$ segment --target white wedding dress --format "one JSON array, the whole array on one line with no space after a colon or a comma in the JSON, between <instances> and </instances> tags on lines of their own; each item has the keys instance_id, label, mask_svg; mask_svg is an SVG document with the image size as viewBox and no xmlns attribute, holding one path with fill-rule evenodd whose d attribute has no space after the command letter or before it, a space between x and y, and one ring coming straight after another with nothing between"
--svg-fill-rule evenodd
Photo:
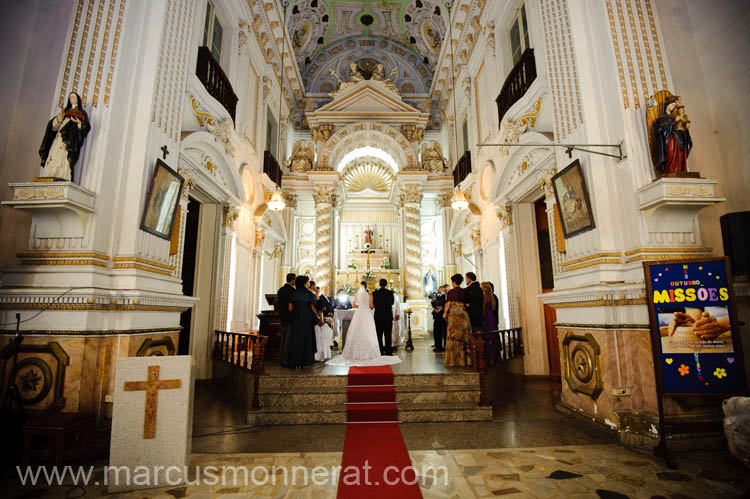
<instances>
[{"instance_id":1,"label":"white wedding dress","mask_svg":"<svg viewBox=\"0 0 750 499\"><path fill-rule=\"evenodd\" d=\"M374 320L373 311L370 307L370 296L363 286L354 297L353 301L358 307L352 318L347 334L342 354L327 362L328 365L345 366L368 366L391 365L400 363L401 359L396 356L381 356Z\"/></svg>"}]
</instances>

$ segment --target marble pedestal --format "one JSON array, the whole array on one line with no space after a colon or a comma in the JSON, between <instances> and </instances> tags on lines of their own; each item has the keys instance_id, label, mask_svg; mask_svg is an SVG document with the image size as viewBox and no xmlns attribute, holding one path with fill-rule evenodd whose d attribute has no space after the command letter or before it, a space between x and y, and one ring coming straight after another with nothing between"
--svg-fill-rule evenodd
<instances>
[{"instance_id":1,"label":"marble pedestal","mask_svg":"<svg viewBox=\"0 0 750 499\"><path fill-rule=\"evenodd\" d=\"M118 361L115 383L109 467L106 471L107 487L109 492L114 492L177 485L188 480L184 473L189 463L191 445L194 383L194 364L192 356L155 356L124 358Z\"/></svg>"}]
</instances>

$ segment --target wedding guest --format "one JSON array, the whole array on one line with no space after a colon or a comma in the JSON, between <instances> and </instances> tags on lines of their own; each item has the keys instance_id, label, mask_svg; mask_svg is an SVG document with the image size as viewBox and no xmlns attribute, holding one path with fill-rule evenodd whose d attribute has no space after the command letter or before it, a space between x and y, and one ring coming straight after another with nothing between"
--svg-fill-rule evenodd
<instances>
[{"instance_id":1,"label":"wedding guest","mask_svg":"<svg viewBox=\"0 0 750 499\"><path fill-rule=\"evenodd\" d=\"M280 355L283 363L283 359L288 357L289 339L291 336L291 331L293 318L293 314L289 310L289 305L291 296L295 291L294 285L296 276L293 272L286 275L286 282L277 292L277 297L274 308L279 314L282 329L280 349Z\"/></svg>"},{"instance_id":2,"label":"wedding guest","mask_svg":"<svg viewBox=\"0 0 750 499\"><path fill-rule=\"evenodd\" d=\"M333 306L334 309L338 309L347 310L352 308L351 302L345 292L343 288L339 288L337 292L337 297L334 299Z\"/></svg>"},{"instance_id":3,"label":"wedding guest","mask_svg":"<svg viewBox=\"0 0 750 499\"><path fill-rule=\"evenodd\" d=\"M318 300L324 317L333 317L333 305L331 301L328 296L328 286L324 286L320 288L320 294Z\"/></svg>"},{"instance_id":4,"label":"wedding guest","mask_svg":"<svg viewBox=\"0 0 750 499\"><path fill-rule=\"evenodd\" d=\"M447 322L447 331L445 349L445 366L472 366L472 361L470 350L470 335L472 334L470 320L466 310L466 300L465 291L461 286L463 279L462 274L456 274L451 277L452 288L447 292L445 309L443 315Z\"/></svg>"},{"instance_id":5,"label":"wedding guest","mask_svg":"<svg viewBox=\"0 0 750 499\"><path fill-rule=\"evenodd\" d=\"M468 306L468 314L470 319L472 332L473 331L481 330L483 326L483 293L479 283L476 281L476 275L472 272L466 272L466 278L467 286L465 289L466 299Z\"/></svg>"},{"instance_id":6,"label":"wedding guest","mask_svg":"<svg viewBox=\"0 0 750 499\"><path fill-rule=\"evenodd\" d=\"M500 304L498 296L495 294L495 290L493 282L489 282L493 295L494 300L497 305L495 309L496 322L497 322L499 328L499 314Z\"/></svg>"},{"instance_id":7,"label":"wedding guest","mask_svg":"<svg viewBox=\"0 0 750 499\"><path fill-rule=\"evenodd\" d=\"M295 281L296 290L292 293L289 306L293 318L288 351L287 355L281 359L281 366L291 368L299 368L313 365L316 351L314 328L317 318L317 312L315 308L316 297L307 287L309 278L305 276L298 276Z\"/></svg>"},{"instance_id":8,"label":"wedding guest","mask_svg":"<svg viewBox=\"0 0 750 499\"><path fill-rule=\"evenodd\" d=\"M324 306L321 300L323 296L320 287L316 286L314 292L316 300L317 321L314 326L314 330L316 343L315 361L325 361L331 359L331 352L332 330L328 323L325 321Z\"/></svg>"},{"instance_id":9,"label":"wedding guest","mask_svg":"<svg viewBox=\"0 0 750 499\"><path fill-rule=\"evenodd\" d=\"M492 290L490 282L482 282L481 287L483 294L483 314L484 324L483 322L484 331L496 331L498 327L498 317L497 308L498 304ZM497 356L497 348L499 340L496 334L488 337L485 346L485 354L488 364L494 362Z\"/></svg>"},{"instance_id":10,"label":"wedding guest","mask_svg":"<svg viewBox=\"0 0 750 499\"><path fill-rule=\"evenodd\" d=\"M445 347L444 349L446 330L446 322L443 316L443 311L445 307L447 297L445 293L446 291L447 285L442 285L438 287L436 296L432 301L433 313L432 311L433 321L433 337L434 339L433 352L445 352Z\"/></svg>"}]
</instances>

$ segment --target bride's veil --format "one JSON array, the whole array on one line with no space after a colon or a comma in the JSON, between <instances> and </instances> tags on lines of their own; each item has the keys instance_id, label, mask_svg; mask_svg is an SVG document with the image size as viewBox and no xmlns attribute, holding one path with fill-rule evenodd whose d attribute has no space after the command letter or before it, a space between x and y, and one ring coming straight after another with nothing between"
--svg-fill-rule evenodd
<instances>
[{"instance_id":1,"label":"bride's veil","mask_svg":"<svg viewBox=\"0 0 750 499\"><path fill-rule=\"evenodd\" d=\"M369 294L364 286L359 289L354 298L355 303L361 308L369 309Z\"/></svg>"}]
</instances>

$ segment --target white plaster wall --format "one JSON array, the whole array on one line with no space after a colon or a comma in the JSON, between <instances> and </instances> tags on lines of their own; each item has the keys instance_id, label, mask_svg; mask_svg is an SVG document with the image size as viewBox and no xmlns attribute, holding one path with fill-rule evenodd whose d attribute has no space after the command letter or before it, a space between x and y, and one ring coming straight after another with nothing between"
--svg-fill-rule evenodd
<instances>
[{"instance_id":1,"label":"white plaster wall","mask_svg":"<svg viewBox=\"0 0 750 499\"><path fill-rule=\"evenodd\" d=\"M52 116L58 72L76 3L72 0L13 0L0 2L0 59L2 74L0 81L0 105L4 111L4 119L0 121L0 190L2 199L9 199L8 182L28 181L40 173L40 161L38 153L47 122ZM15 263L15 254L27 247L31 217L20 211L9 207L0 207L0 268Z\"/></svg>"},{"instance_id":2,"label":"white plaster wall","mask_svg":"<svg viewBox=\"0 0 750 499\"><path fill-rule=\"evenodd\" d=\"M673 93L681 95L691 122L691 134L694 145L688 161L690 170L700 172L703 177L720 180L719 188L728 201L700 211L699 216L704 244L713 248L716 254L723 254L718 217L727 212L750 210L750 199L747 195L750 177L750 125L746 117L750 104L750 29L750 11L745 0L723 0L719 2L708 2L701 0L660 0L654 2L663 32L674 85Z\"/></svg>"}]
</instances>

